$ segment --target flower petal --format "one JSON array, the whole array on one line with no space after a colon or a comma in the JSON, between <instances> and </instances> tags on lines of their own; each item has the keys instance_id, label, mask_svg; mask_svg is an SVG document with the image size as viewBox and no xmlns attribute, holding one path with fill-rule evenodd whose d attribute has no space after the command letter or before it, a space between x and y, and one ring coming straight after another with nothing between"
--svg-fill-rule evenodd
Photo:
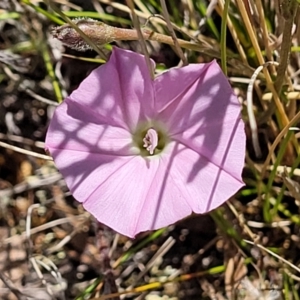
<instances>
[{"instance_id":1,"label":"flower petal","mask_svg":"<svg viewBox=\"0 0 300 300\"><path fill-rule=\"evenodd\" d=\"M51 149L51 152L54 158L55 163L65 180L69 189L76 200L80 202L86 201L94 192L99 186L107 181L111 182L112 175L119 170L123 170L124 166L134 157L120 156L113 156L100 154L81 152L70 150ZM102 202L102 197L98 197L97 201ZM109 200L113 203L113 197ZM89 212L93 213L94 209Z\"/></svg>"},{"instance_id":2,"label":"flower petal","mask_svg":"<svg viewBox=\"0 0 300 300\"><path fill-rule=\"evenodd\" d=\"M150 77L149 71L146 65L144 56L130 51L124 50L114 47L110 58L108 62L94 70L80 85L78 89L73 92L70 96L72 100L81 104L89 108L89 110L103 117L108 117L115 123L124 128L131 130L135 127L138 121L147 119L148 115L153 112L153 103L154 99L153 82Z\"/></svg>"},{"instance_id":3,"label":"flower petal","mask_svg":"<svg viewBox=\"0 0 300 300\"><path fill-rule=\"evenodd\" d=\"M173 68L166 71L159 75L155 79L154 85L155 95L155 108L158 113L164 110L176 100L181 99L183 94L188 91L191 86L201 78L205 76L206 72L210 65L208 62L204 64L190 64L186 66L179 68ZM180 102L178 100L174 106Z\"/></svg>"},{"instance_id":4,"label":"flower petal","mask_svg":"<svg viewBox=\"0 0 300 300\"><path fill-rule=\"evenodd\" d=\"M237 168L240 172L239 174L232 174L210 162L207 158L179 143L173 142L173 148L171 156L173 159L170 165L169 172L174 179L179 190L183 193L183 197L187 200L192 210L196 213L204 213L212 210L221 205L239 190L244 184L241 177L241 173L244 165L244 161L239 160Z\"/></svg>"},{"instance_id":5,"label":"flower petal","mask_svg":"<svg viewBox=\"0 0 300 300\"><path fill-rule=\"evenodd\" d=\"M160 121L167 125L172 134L181 133L192 126L196 125L199 127L208 123L210 124L221 123L227 113L236 112L240 113L240 104L235 96L233 96L233 91L229 84L227 79L216 62L212 61L211 63L205 64L191 64L180 69L172 69L157 78L161 86L168 86L168 90L173 91L177 91L177 95L170 91L170 98L162 89L158 89L156 81L155 84L155 100L162 102L159 117ZM178 86L182 87L180 94ZM174 79L170 83L170 77Z\"/></svg>"},{"instance_id":6,"label":"flower petal","mask_svg":"<svg viewBox=\"0 0 300 300\"><path fill-rule=\"evenodd\" d=\"M185 217L191 213L191 209L182 195L182 191L177 186L167 172L167 165L156 156L148 160L144 158L137 156L117 171L111 175L109 179L99 186L84 203L85 209L92 213L99 221L109 226L118 232L130 237L134 237L139 232L161 228L171 224Z\"/></svg>"},{"instance_id":7,"label":"flower petal","mask_svg":"<svg viewBox=\"0 0 300 300\"><path fill-rule=\"evenodd\" d=\"M205 213L221 205L244 185L242 181L211 163L204 157L180 144L172 142L162 156L154 156L147 159L138 156L130 160L110 176L108 180L99 185L84 203L84 207L89 211L100 221L111 227L118 232L133 238L139 232L161 228L174 223L187 216L193 211L197 213Z\"/></svg>"},{"instance_id":8,"label":"flower petal","mask_svg":"<svg viewBox=\"0 0 300 300\"><path fill-rule=\"evenodd\" d=\"M113 122L102 118L96 114L91 112L87 107L75 102L68 97L56 110L54 114L48 130L45 143L47 148L50 152L56 162L57 156L61 156L68 161L68 150L71 150L79 152L85 152L87 156L90 153L106 154L120 156L120 155L125 156L139 153L139 150L133 145L131 134L125 129L114 126ZM60 151L53 152L54 149L63 149Z\"/></svg>"},{"instance_id":9,"label":"flower petal","mask_svg":"<svg viewBox=\"0 0 300 300\"><path fill-rule=\"evenodd\" d=\"M224 75L216 62L212 62L205 67L200 67L200 71L196 72L197 65L190 65L176 71L178 85L180 77L185 78L185 74L191 72L194 76L194 82L190 80L188 89L175 98L169 99L169 103L160 113L159 118L167 127L171 135L171 139L179 142L203 156L216 165L223 169L237 178L240 178L245 154L245 139L244 125L240 115L241 106L237 98L233 93L227 79ZM164 78L160 80L163 82Z\"/></svg>"},{"instance_id":10,"label":"flower petal","mask_svg":"<svg viewBox=\"0 0 300 300\"><path fill-rule=\"evenodd\" d=\"M208 125L200 127L196 125L193 127L188 129L180 135L180 134L173 136L173 140L182 143L188 148L194 151L205 158L211 163L222 169L237 179L241 180L241 174L243 169L245 156L246 144L246 140L244 128L244 124L240 118L239 112L236 112L235 119L232 113L226 115L227 119L230 116L232 120L222 121L224 123Z\"/></svg>"}]
</instances>

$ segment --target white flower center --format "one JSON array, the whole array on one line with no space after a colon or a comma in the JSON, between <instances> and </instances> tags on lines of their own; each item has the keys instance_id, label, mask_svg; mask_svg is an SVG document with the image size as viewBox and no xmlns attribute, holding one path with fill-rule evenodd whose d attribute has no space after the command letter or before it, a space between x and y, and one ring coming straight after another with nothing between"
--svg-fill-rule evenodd
<instances>
[{"instance_id":1,"label":"white flower center","mask_svg":"<svg viewBox=\"0 0 300 300\"><path fill-rule=\"evenodd\" d=\"M150 155L153 155L154 151L158 144L158 135L156 131L152 128L149 128L144 138L143 139L144 144L143 147L147 149L148 152L149 150Z\"/></svg>"}]
</instances>

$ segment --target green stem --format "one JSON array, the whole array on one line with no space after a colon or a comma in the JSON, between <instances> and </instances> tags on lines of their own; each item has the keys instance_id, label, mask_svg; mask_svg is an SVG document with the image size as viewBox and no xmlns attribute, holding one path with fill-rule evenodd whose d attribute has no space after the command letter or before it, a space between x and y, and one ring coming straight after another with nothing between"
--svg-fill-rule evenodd
<instances>
[{"instance_id":1,"label":"green stem","mask_svg":"<svg viewBox=\"0 0 300 300\"><path fill-rule=\"evenodd\" d=\"M61 90L60 85L57 79L53 68L53 64L51 59L47 45L43 44L42 44L41 48L42 54L47 71L48 74L51 79L52 84L55 95L58 102L59 103L61 103L63 99L63 96Z\"/></svg>"}]
</instances>

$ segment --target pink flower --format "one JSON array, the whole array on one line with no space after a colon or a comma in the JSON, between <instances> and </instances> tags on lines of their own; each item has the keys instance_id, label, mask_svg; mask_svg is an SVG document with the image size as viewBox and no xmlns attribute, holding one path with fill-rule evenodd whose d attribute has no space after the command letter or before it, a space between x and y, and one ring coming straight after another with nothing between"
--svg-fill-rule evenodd
<instances>
[{"instance_id":1,"label":"pink flower","mask_svg":"<svg viewBox=\"0 0 300 300\"><path fill-rule=\"evenodd\" d=\"M244 125L240 115L240 105L226 78L215 61L205 64L191 64L185 67L171 69L151 80L143 55L129 51L114 48L109 61L93 71L69 97L56 109L46 137L46 145L74 197L93 215L101 222L130 237L134 237L138 232L162 228L194 213L205 213L221 205L244 185L241 176L244 163L245 151L245 140Z\"/></svg>"}]
</instances>

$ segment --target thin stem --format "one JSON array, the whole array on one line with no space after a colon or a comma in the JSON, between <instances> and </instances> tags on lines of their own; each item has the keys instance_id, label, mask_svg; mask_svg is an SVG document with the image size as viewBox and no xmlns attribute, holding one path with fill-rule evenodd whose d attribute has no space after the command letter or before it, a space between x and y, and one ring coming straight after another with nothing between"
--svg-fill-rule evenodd
<instances>
[{"instance_id":1,"label":"thin stem","mask_svg":"<svg viewBox=\"0 0 300 300\"><path fill-rule=\"evenodd\" d=\"M248 33L252 44L258 59L260 65L264 65L265 61L262 55L261 50L254 32L253 28L251 24L246 10L244 4L241 0L237 0L238 7L239 9L244 22ZM275 89L270 75L267 69L263 69L263 70L266 80L267 85L271 92L272 92L276 106L283 122L284 127L289 121L286 115L283 107L280 101L278 94Z\"/></svg>"},{"instance_id":2,"label":"thin stem","mask_svg":"<svg viewBox=\"0 0 300 300\"><path fill-rule=\"evenodd\" d=\"M231 0L225 0L224 11L223 9L221 28L221 66L223 71L226 76L227 74L227 69L226 44L226 38L227 20L228 12L230 1Z\"/></svg>"},{"instance_id":3,"label":"thin stem","mask_svg":"<svg viewBox=\"0 0 300 300\"><path fill-rule=\"evenodd\" d=\"M272 61L273 60L272 51L270 47L268 36L269 36L266 19L265 18L264 9L262 4L262 0L255 0L257 10L261 27L262 36L265 48L266 54L268 61ZM270 65L270 69L272 74L276 73L275 72L275 67L272 65Z\"/></svg>"},{"instance_id":4,"label":"thin stem","mask_svg":"<svg viewBox=\"0 0 300 300\"><path fill-rule=\"evenodd\" d=\"M139 39L138 33L136 29L127 29L110 26L100 21L89 19L79 19L72 22L91 39L90 40L98 46L115 41L123 41L127 40L134 41ZM51 34L65 45L78 51L84 51L91 48L88 43L86 43L78 32L68 24L64 24L53 29ZM192 42L187 41L180 39L176 39L180 47L190 50L206 52L215 57L220 57L219 52L212 47L206 45L202 45ZM152 31L148 29L142 29L141 32L144 39L175 46L172 37Z\"/></svg>"},{"instance_id":5,"label":"thin stem","mask_svg":"<svg viewBox=\"0 0 300 300\"><path fill-rule=\"evenodd\" d=\"M31 151L15 146L2 142L0 142L0 147L1 147L12 150L16 152L21 153L23 154L32 156L40 159L52 161L53 160L52 157L47 155L41 154Z\"/></svg>"},{"instance_id":6,"label":"thin stem","mask_svg":"<svg viewBox=\"0 0 300 300\"><path fill-rule=\"evenodd\" d=\"M131 11L132 19L135 29L136 29L137 37L140 43L142 50L143 53L145 57L146 62L150 75L151 78L154 79L154 72L153 68L149 55L147 48L146 42L141 29L140 27L139 20L136 14L134 9L134 5L132 0L126 0L127 4Z\"/></svg>"},{"instance_id":7,"label":"thin stem","mask_svg":"<svg viewBox=\"0 0 300 300\"><path fill-rule=\"evenodd\" d=\"M166 5L165 0L160 0L161 6L162 6L163 14L165 20L169 31L174 44L176 50L184 65L187 65L188 63L186 58L180 46L179 45L177 38L171 23L168 11Z\"/></svg>"},{"instance_id":8,"label":"thin stem","mask_svg":"<svg viewBox=\"0 0 300 300\"><path fill-rule=\"evenodd\" d=\"M284 23L283 36L280 54L280 61L277 72L277 77L274 85L276 90L279 95L283 84L288 63L289 56L291 48L292 33L292 29L295 15L297 10L297 2L293 0L288 1L284 0L282 2L282 15L285 20Z\"/></svg>"}]
</instances>

